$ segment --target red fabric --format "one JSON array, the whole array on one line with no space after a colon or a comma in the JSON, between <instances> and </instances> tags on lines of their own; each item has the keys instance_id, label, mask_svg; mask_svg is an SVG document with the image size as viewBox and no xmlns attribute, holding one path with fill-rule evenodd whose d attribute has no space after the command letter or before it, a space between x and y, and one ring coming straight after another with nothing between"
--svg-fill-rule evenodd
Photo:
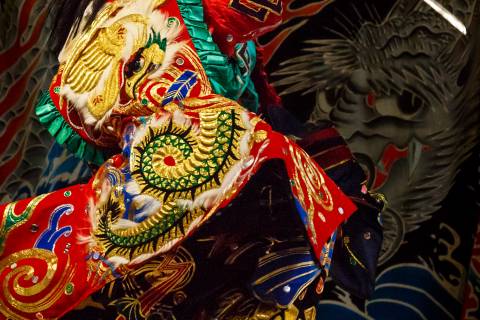
<instances>
[{"instance_id":1,"label":"red fabric","mask_svg":"<svg viewBox=\"0 0 480 320\"><path fill-rule=\"evenodd\" d=\"M17 319L54 319L68 311L83 300L90 294L103 286L106 280L111 279L111 274L105 264L92 258L87 259L89 252L87 243L79 241L80 237L90 235L91 225L87 210L88 198L91 193L90 185L78 185L37 197L18 201L13 209L11 204L0 206L2 217L2 230L5 241L3 251L0 256L0 281L5 289L0 292L0 304L2 308L0 319L6 319L5 315ZM14 210L10 215L19 221L13 227L7 228L9 208ZM29 205L33 210L30 217L19 219ZM27 292L37 287L37 291ZM47 277L49 269L51 278ZM28 305L22 307L23 302ZM18 281L17 286L13 281Z\"/></svg>"},{"instance_id":2,"label":"red fabric","mask_svg":"<svg viewBox=\"0 0 480 320\"><path fill-rule=\"evenodd\" d=\"M275 0L271 1L265 0L204 0L205 20L209 26L214 37L215 42L218 44L222 51L229 55L233 55L233 46L237 43L244 42L255 39L260 35L272 30L276 26L280 24L282 20L283 4L281 0ZM268 7L262 4L268 2Z\"/></svg>"},{"instance_id":3,"label":"red fabric","mask_svg":"<svg viewBox=\"0 0 480 320\"><path fill-rule=\"evenodd\" d=\"M331 127L318 130L308 134L306 137L299 141L299 145L305 150L306 150L313 160L317 162L324 170L328 170L330 168L355 159L344 140L335 128Z\"/></svg>"},{"instance_id":4,"label":"red fabric","mask_svg":"<svg viewBox=\"0 0 480 320\"><path fill-rule=\"evenodd\" d=\"M0 206L5 230L0 230L5 241L0 257L0 281L6 289L0 295L3 317L27 319L46 319L57 318L69 311L91 294L113 279L116 272L113 265L102 257L103 252L92 243L87 241L93 228L91 218L88 213L89 199L96 199L93 189L99 190L104 178L104 165L96 174L98 182L94 189L91 184L75 186L42 196L18 202L14 208L12 204ZM355 206L313 160L291 140L274 131L254 114L249 114L251 125L255 124L250 152L251 160L242 164L242 170L223 200L202 217L204 222L221 208L229 204L266 160L277 158L284 161L290 179L292 193L316 257L321 261L323 245L338 226L356 210ZM228 48L235 43L252 39L281 21L282 2L277 2L277 8L266 10L261 1L273 6L274 1L260 0L205 0L206 19L216 36L221 38L220 45ZM119 141L119 129L136 115L119 113L114 108L111 121L119 121L114 134L103 131L97 131L83 123L77 111L58 95L60 85L61 71L53 80L50 90L52 99L62 116L83 139L100 147L116 146ZM182 63L178 65L180 71L188 69L199 72L199 81L190 92L190 96L197 97L198 107L186 108L184 112L192 117L192 123L198 118L198 110L217 104L215 95L209 95L208 80L197 57L181 53ZM158 80L146 80L139 88L139 99L145 99L158 107L157 116L164 112L155 97L162 97L167 87ZM267 82L263 70L259 69L262 86L271 102L276 102L278 98ZM171 16L178 16L183 25L176 2L168 2L161 8ZM120 166L129 159L115 155L107 165ZM16 216L35 203L30 216L21 219ZM185 40L194 53L194 48L185 29L178 40ZM8 208L14 222L18 220L14 228L8 227ZM162 74L162 80L174 81L174 74ZM226 41L228 35L233 35L232 41ZM184 238L190 236L195 230L191 230ZM147 116L155 112L150 109Z\"/></svg>"},{"instance_id":5,"label":"red fabric","mask_svg":"<svg viewBox=\"0 0 480 320\"><path fill-rule=\"evenodd\" d=\"M37 319L48 319L58 317L72 309L89 295L104 286L106 282L112 280L115 274L122 273L103 257L104 253L92 242L86 241L92 230L92 221L88 213L89 199L95 199L98 195L91 190L99 190L104 180L106 166L122 167L129 160L119 155L114 157L98 170L91 184L74 186L45 195L11 204L1 206L4 249L0 257L0 281L7 289L0 294L0 303L5 308L1 313L12 318ZM307 235L317 259L321 262L323 246L335 229L357 209L352 202L308 155L290 139L272 130L268 124L262 121L254 114L249 113L250 121L256 123L253 132L250 155L242 165L242 169L232 185L224 193L225 198L203 215L202 221L179 240L184 240L190 236L220 208L227 206L265 162L271 159L283 159L290 181L292 194L295 199L298 213L305 226ZM201 106L185 109L186 114L190 116L193 123L199 122L198 110L212 108L211 104L215 102L215 96L209 96ZM29 216L19 218L29 205L32 210ZM154 116L161 117L166 112L160 112Z\"/></svg>"},{"instance_id":6,"label":"red fabric","mask_svg":"<svg viewBox=\"0 0 480 320\"><path fill-rule=\"evenodd\" d=\"M347 146L343 145L342 146L338 146L324 151L316 154L311 155L312 159L316 161L320 166L326 170L333 166L341 164L347 161L351 161L353 158L350 151Z\"/></svg>"}]
</instances>

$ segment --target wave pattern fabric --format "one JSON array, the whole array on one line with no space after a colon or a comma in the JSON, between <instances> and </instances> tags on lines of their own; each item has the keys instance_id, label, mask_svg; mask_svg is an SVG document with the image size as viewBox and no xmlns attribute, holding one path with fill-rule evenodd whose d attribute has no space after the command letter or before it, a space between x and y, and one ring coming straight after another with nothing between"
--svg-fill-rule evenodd
<instances>
[{"instance_id":1,"label":"wave pattern fabric","mask_svg":"<svg viewBox=\"0 0 480 320\"><path fill-rule=\"evenodd\" d=\"M207 313L223 313L221 306L230 299L228 290L242 290L262 308L244 311L245 317L255 317L265 313L272 316L293 309L295 301L304 299L307 290L320 294L329 271L337 230L343 222L369 199L367 191L361 191L362 180L350 183L359 195L357 200L350 199L309 155L291 138L274 131L267 122L240 105L237 101L259 102L252 77L256 53L250 28L227 29L245 38L231 48L234 60L219 49L230 44L212 41L227 26L221 21L210 21L209 9L199 1L107 1L90 24L81 23L77 33L70 35L59 56L59 66L48 91L41 95L35 111L40 121L54 138L77 156L93 164L101 164L88 182L34 197L2 205L0 281L4 288L0 311L4 318L22 319L58 318L84 302L91 301L99 289L117 290L117 280L123 279L132 285L127 295L109 297L117 310L109 315L116 318L149 317L161 311L158 302L172 290L188 288L188 293L175 291L173 304L179 306L172 316L183 313L198 316ZM215 233L215 220L221 215L233 220L240 211L221 212L241 203L243 189L272 161L278 165L270 174L282 176L281 201L285 201L285 210L262 217L254 210L243 227L256 233L235 233L237 223L220 222L226 237L238 236L244 246L257 248L246 264L235 262L240 256L220 257L220 264L232 265L242 280L207 296L213 304L204 311L195 299L195 286L208 287L206 283L190 282L202 275L194 271L205 263L191 257L206 254L195 245L190 249L183 247L200 235L206 238L211 234L222 247L226 244ZM282 2L268 8L254 30L264 31L278 22L282 11ZM234 18L240 16L247 22L258 17L234 4L222 1L217 3ZM258 263L263 266L258 273L241 272L242 268ZM343 163L353 161L350 153L340 155ZM292 268L291 272L275 276L282 268ZM266 227L259 230L255 218ZM378 214L378 208L374 206L368 210ZM289 255L300 249L303 255ZM275 264L262 263L275 258ZM297 265L309 264L306 269ZM251 205L255 209L255 196Z\"/></svg>"},{"instance_id":2,"label":"wave pattern fabric","mask_svg":"<svg viewBox=\"0 0 480 320\"><path fill-rule=\"evenodd\" d=\"M79 304L64 319L218 318L313 319L478 319L478 276L476 244L470 257L478 216L475 201L478 195L476 144L478 140L474 124L478 122L478 54L473 44L478 43L477 2L441 3L465 24L470 33L467 41L422 1L375 1L369 4L341 1L284 1L281 14L276 1L260 6L261 1L230 1L235 14L248 14L254 21L247 26L276 25L282 15L283 23L277 30L261 39L257 61L265 60L286 106L301 118L333 122L368 173L367 186L386 195L390 203L383 218L385 236L374 294L366 301L330 282L323 283L326 271L312 266L317 264L304 235L304 227L293 199L287 171L279 160L269 161L256 172L230 204L223 208L173 251L163 252L130 268L118 268L98 251L87 251L89 230L87 185L71 186L79 181L85 184L91 174L87 164L53 142L45 128L31 118L36 97L43 85L41 75L50 73L56 63L51 54L42 50L50 25L40 1L2 1L2 21L11 32L2 33L1 85L0 103L3 111L2 192L3 202L49 193L2 207L6 219L2 226L3 255L12 257L2 261L1 276L15 293L1 297L2 312L12 318L57 318L65 305ZM180 13L195 44L174 60L178 70L162 74L169 84L152 82L141 89L138 106L129 110L138 116L140 127L149 123L139 106L154 107L209 91L206 82L235 100L248 101L249 110L255 110L265 96L256 97L249 80L226 88L221 87L237 76L248 80L252 52L242 57L243 65L230 67L222 53L247 52L247 46L234 48L233 44L251 39L243 24L235 23L233 30L227 27L239 16L214 15L228 7L220 1L208 2L203 16L196 1L178 1ZM324 130L300 144L347 195L357 192L363 178L354 174L352 157L339 139ZM55 115L60 120L64 114L74 132L100 149L70 148L82 156L109 153L104 147L116 147L122 158L129 154L132 141L126 138L120 146L113 142L119 140L107 130L98 137L72 105ZM268 274L271 266L300 271L307 289L284 284L290 273ZM123 159L115 156L108 166L108 182L121 187ZM292 125L293 120L265 112L276 130L301 135ZM136 208L123 217L110 213L103 221L107 226L111 219L124 218L136 224L146 220ZM173 142L178 151L170 158L163 154L164 164L176 164L188 156L187 148ZM135 258L134 241L128 250L117 251L123 259ZM364 270L347 252L347 266L356 272ZM209 56L213 62L203 76L194 66L205 63ZM271 302L295 299L287 308L278 308ZM224 79L215 82L210 75L222 67ZM215 32L215 40L201 37L210 25ZM204 18L199 21L184 16L191 9ZM332 259L332 248L324 245L320 253ZM18 238L30 252L16 251ZM344 238L337 234L336 246L341 245L346 253ZM315 88L313 94L300 95L295 91ZM368 243L374 233L358 233ZM200 46L209 50L192 59ZM147 163L155 154L143 156L141 163ZM49 298L34 304L46 292L50 292ZM87 285L91 295L79 295ZM239 97L239 88L250 94ZM335 30L325 34L323 26ZM182 74L181 63L189 65ZM316 106L310 116L307 107ZM161 144L166 141L152 133ZM344 181L355 181L353 188ZM128 111L118 109L120 116ZM364 205L355 202L358 210ZM153 180L157 169L152 169Z\"/></svg>"}]
</instances>

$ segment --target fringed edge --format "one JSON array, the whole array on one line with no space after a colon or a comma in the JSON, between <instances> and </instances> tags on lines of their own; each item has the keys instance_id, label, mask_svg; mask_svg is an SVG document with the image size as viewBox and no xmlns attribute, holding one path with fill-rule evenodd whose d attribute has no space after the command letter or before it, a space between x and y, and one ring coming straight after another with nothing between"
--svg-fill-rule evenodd
<instances>
[{"instance_id":1,"label":"fringed edge","mask_svg":"<svg viewBox=\"0 0 480 320\"><path fill-rule=\"evenodd\" d=\"M48 91L43 91L35 108L35 112L40 122L56 140L59 144L63 145L78 158L86 160L95 164L100 165L105 162L105 157L102 151L99 150L82 139L80 135L73 130L64 119L60 112L56 108L52 100Z\"/></svg>"}]
</instances>

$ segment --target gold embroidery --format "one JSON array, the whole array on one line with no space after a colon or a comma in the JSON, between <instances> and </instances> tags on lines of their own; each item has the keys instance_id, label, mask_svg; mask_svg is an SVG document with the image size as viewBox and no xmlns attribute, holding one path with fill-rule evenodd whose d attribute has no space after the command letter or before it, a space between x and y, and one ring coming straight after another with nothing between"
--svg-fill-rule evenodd
<instances>
[{"instance_id":1,"label":"gold embroidery","mask_svg":"<svg viewBox=\"0 0 480 320\"><path fill-rule=\"evenodd\" d=\"M198 135L186 127L179 125L174 122L166 122L161 126L157 128L150 127L152 134L146 136L143 140L151 139L153 135L159 135L169 126L171 126L171 132L186 133L183 138L184 142L189 144L191 157L184 157L185 150L182 152L179 148L172 145L175 142L167 142L165 147L158 147L152 157L154 161L150 164L153 170L160 176L173 180L177 180L191 173L197 168L204 167L204 169L199 177L200 181L205 181L210 180L209 184L203 188L196 189L195 193L176 191L176 197L186 199L192 199L201 192L208 189L218 188L226 170L234 164L232 163L219 173L218 179L210 179L220 164L216 163L206 166L201 163L209 158L215 163L218 152L224 154L228 141L225 137L225 141L218 138L219 134L231 129L223 125L219 125L220 121L228 121L225 113L221 114L216 110L207 110L199 112L200 122L200 131ZM233 142L233 146L230 150L235 158L240 159L239 146L238 142L244 134L244 129L239 121L235 123L239 130L238 135ZM130 160L130 165L133 172L140 172L140 160L142 156L141 148L134 148L133 155ZM146 189L145 193L158 198L163 198L164 195L154 190ZM139 174L134 173L133 175L142 188L146 186ZM170 166L166 164L164 160L166 156L172 157L175 164ZM214 144L217 139L220 144L221 149L214 148ZM231 108L231 112L235 112ZM165 202L168 203L167 198Z\"/></svg>"},{"instance_id":2,"label":"gold embroidery","mask_svg":"<svg viewBox=\"0 0 480 320\"><path fill-rule=\"evenodd\" d=\"M183 54L188 62L189 61L194 67L195 71L197 71L199 75L199 79L201 87L200 96L208 95L212 93L212 88L211 90L210 82L206 73L196 52L189 46L184 46L184 49L180 53L180 58Z\"/></svg>"},{"instance_id":3,"label":"gold embroidery","mask_svg":"<svg viewBox=\"0 0 480 320\"><path fill-rule=\"evenodd\" d=\"M6 205L4 211L2 215L2 221L0 227L0 254L3 252L6 239L7 239L8 235L12 230L17 228L22 225L28 221L38 205L49 194L45 194L34 198L30 201L24 210L19 214L15 214L15 207L18 202L13 202Z\"/></svg>"},{"instance_id":4,"label":"gold embroidery","mask_svg":"<svg viewBox=\"0 0 480 320\"><path fill-rule=\"evenodd\" d=\"M111 194L108 202L97 211L98 225L95 235L99 245L108 256L121 256L131 260L143 254L157 252L172 241L180 239L192 225L194 221L200 224L199 217L206 218L207 213L213 213L221 201L210 202L217 197L227 198L237 189L231 185L223 185L227 173L240 174L241 167L235 165L246 155L240 153L240 142L247 133L240 111L234 103L227 109L202 109L197 113L198 117L190 120L199 123L198 129L193 129L191 124L175 118L152 119L134 139L130 159L131 181L141 194L150 196L161 204L156 212L151 212L145 220L130 226L115 228L115 225L123 215L125 208L120 206L121 197ZM204 194L208 195L195 203L197 198Z\"/></svg>"},{"instance_id":5,"label":"gold embroidery","mask_svg":"<svg viewBox=\"0 0 480 320\"><path fill-rule=\"evenodd\" d=\"M258 143L262 142L267 139L267 132L264 130L259 130L255 132L254 137L255 142Z\"/></svg>"},{"instance_id":6,"label":"gold embroidery","mask_svg":"<svg viewBox=\"0 0 480 320\"><path fill-rule=\"evenodd\" d=\"M89 259L87 262L87 268L88 272L86 281L90 283L91 287L97 287L102 284L107 283L114 280L116 278L112 274L112 269L108 266L104 264L101 260ZM96 248L92 250L93 253L100 251ZM115 270L119 273L120 273L120 270Z\"/></svg>"},{"instance_id":7,"label":"gold embroidery","mask_svg":"<svg viewBox=\"0 0 480 320\"><path fill-rule=\"evenodd\" d=\"M208 98L208 100L200 98L188 98L182 101L182 104L187 111L193 111L200 112L203 110L211 110L220 111L234 109L238 111L244 111L244 109L234 101L229 99L222 96L217 96L217 95L212 98ZM257 123L262 120L259 119L258 121L252 120L249 122Z\"/></svg>"},{"instance_id":8,"label":"gold embroidery","mask_svg":"<svg viewBox=\"0 0 480 320\"><path fill-rule=\"evenodd\" d=\"M141 97L145 97L143 104L136 103L139 110L132 110L131 103L124 106L119 106L115 107L115 111L122 114L127 114L131 115L131 111L136 113L133 115L148 115L159 110L158 105L162 104L165 97L164 94L172 84L177 79L182 75L182 72L176 64L172 63L164 72L161 77L152 79L151 81L154 85L144 85L140 94ZM208 95L212 93L210 83L197 55L188 45L184 45L177 56L177 60L188 61L193 65L193 69L196 73L199 81L196 81L200 87L200 96ZM191 91L190 91L186 98L190 95ZM164 92L161 94L158 92ZM167 111L171 111L168 108Z\"/></svg>"},{"instance_id":9,"label":"gold embroidery","mask_svg":"<svg viewBox=\"0 0 480 320\"><path fill-rule=\"evenodd\" d=\"M64 65L61 84L62 88L62 95L66 96L82 113L89 121L103 119L118 103L120 96L130 98L130 102L123 106L117 107L120 112L138 107L137 94L137 87L148 75L153 73L161 67L164 60L166 47L173 43L177 32L170 32L169 28L179 28L179 26L170 24L165 17L153 15L154 9L163 4L165 0L150 0L147 5L150 11L143 14L138 12L146 9L138 1L126 7L118 1L107 3L89 28L84 33L68 42L65 50L69 56Z\"/></svg>"},{"instance_id":10,"label":"gold embroidery","mask_svg":"<svg viewBox=\"0 0 480 320\"><path fill-rule=\"evenodd\" d=\"M310 157L302 150L298 148L295 152L292 145L290 145L290 150L293 155L292 159L293 159L296 166L300 172L297 178L300 176L302 177L306 185L308 191L319 191L317 192L308 192L308 197L310 202L312 203L312 201L318 204L327 211L333 211L333 201L330 193L326 186L324 177L319 171L313 163Z\"/></svg>"},{"instance_id":11,"label":"gold embroidery","mask_svg":"<svg viewBox=\"0 0 480 320\"><path fill-rule=\"evenodd\" d=\"M97 86L101 83L103 76L104 80L103 88L99 92L88 99L88 108L90 112L95 118L99 119L113 106L120 92L120 85L118 77L122 53L126 43L126 24L137 25L140 30L133 44L134 52L144 45L147 39L147 21L144 16L137 14L127 16L114 23L110 26L105 28L99 27L108 20L118 6L118 4L112 3L108 3L92 24L90 31L75 41L75 46L70 57L66 62L62 76L62 86L67 86L73 91L78 94L83 94L98 90Z\"/></svg>"},{"instance_id":12,"label":"gold embroidery","mask_svg":"<svg viewBox=\"0 0 480 320\"><path fill-rule=\"evenodd\" d=\"M367 192L378 202L382 203L383 204L381 210L379 211L383 212L388 205L388 201L384 194L380 193L370 192L371 191Z\"/></svg>"},{"instance_id":13,"label":"gold embroidery","mask_svg":"<svg viewBox=\"0 0 480 320\"><path fill-rule=\"evenodd\" d=\"M343 239L343 243L348 252L349 253L351 258L358 264L359 264L362 269L367 270L366 266L358 259L350 248L349 246L350 242L350 237L346 236Z\"/></svg>"},{"instance_id":14,"label":"gold embroidery","mask_svg":"<svg viewBox=\"0 0 480 320\"><path fill-rule=\"evenodd\" d=\"M33 248L17 252L12 254L0 262L0 273L8 272L2 283L3 294L0 299L8 302L0 310L5 316L15 319L22 318L18 312L34 314L45 310L49 308L59 300L64 293L64 287L74 278L75 270L70 265L70 259L68 258L66 265L62 270L58 270L57 257L53 252L42 249ZM23 260L36 260L40 261L46 265L46 272L38 282L31 286L27 287L23 287L20 281L30 280L42 274L40 270L37 276L34 266L24 264ZM35 301L30 301L29 297L45 292L42 297ZM53 278L57 272L61 272L61 278L53 283ZM10 293L15 293L15 296Z\"/></svg>"},{"instance_id":15,"label":"gold embroidery","mask_svg":"<svg viewBox=\"0 0 480 320\"><path fill-rule=\"evenodd\" d=\"M134 99L136 95L135 90L135 86L139 83L141 79L145 77L151 65L152 64L160 66L163 61L164 57L164 51L155 43L149 47L145 48L141 54L139 61L140 69L134 73L131 77L127 78L125 85L125 91L130 98Z\"/></svg>"},{"instance_id":16,"label":"gold embroidery","mask_svg":"<svg viewBox=\"0 0 480 320\"><path fill-rule=\"evenodd\" d=\"M281 309L270 304L260 303L257 307L252 317L246 317L242 319L249 320L247 319L258 320L269 320L276 319L275 317L279 314L281 313Z\"/></svg>"},{"instance_id":17,"label":"gold embroidery","mask_svg":"<svg viewBox=\"0 0 480 320\"><path fill-rule=\"evenodd\" d=\"M298 308L295 307L295 305L290 305L292 306L289 306L287 310L286 310L283 318L279 316L275 319L282 320L297 320L298 318L299 312Z\"/></svg>"},{"instance_id":18,"label":"gold embroidery","mask_svg":"<svg viewBox=\"0 0 480 320\"><path fill-rule=\"evenodd\" d=\"M304 310L304 312L305 320L315 320L316 318L316 308L313 306L309 308Z\"/></svg>"},{"instance_id":19,"label":"gold embroidery","mask_svg":"<svg viewBox=\"0 0 480 320\"><path fill-rule=\"evenodd\" d=\"M333 200L329 190L327 189L324 177L315 166L310 157L302 150L298 148L294 148L292 144L285 138L286 142L289 143L289 150L295 166L295 170L293 176L293 183L298 195L298 199L307 213L309 226L314 240L316 236L315 228L313 222L315 212L322 221L326 223L326 217L319 210L315 208L315 204L319 205L326 211L333 211ZM302 188L302 184L305 184L306 194Z\"/></svg>"}]
</instances>

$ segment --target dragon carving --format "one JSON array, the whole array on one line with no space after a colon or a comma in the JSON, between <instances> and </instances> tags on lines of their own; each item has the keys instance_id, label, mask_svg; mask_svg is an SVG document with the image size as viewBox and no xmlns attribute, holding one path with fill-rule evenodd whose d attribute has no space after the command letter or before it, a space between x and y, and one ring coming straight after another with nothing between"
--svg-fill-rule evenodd
<instances>
[{"instance_id":1,"label":"dragon carving","mask_svg":"<svg viewBox=\"0 0 480 320\"><path fill-rule=\"evenodd\" d=\"M369 174L369 187L385 194L389 202L388 208L384 214L385 240L380 262L385 262L395 254L405 239L406 234L415 230L438 210L454 181L460 164L469 157L479 137L478 129L480 98L479 90L480 66L478 59L478 21L479 5L477 0L441 2L443 6L464 23L468 31L466 36L451 26L449 22L422 1L397 1L383 21L362 22L357 31L345 30L341 32L334 31L336 38L309 40L303 54L283 62L279 70L274 73L277 78L276 84L282 95L301 92L316 94L316 105L308 121L331 120L346 139L360 162Z\"/></svg>"}]
</instances>

